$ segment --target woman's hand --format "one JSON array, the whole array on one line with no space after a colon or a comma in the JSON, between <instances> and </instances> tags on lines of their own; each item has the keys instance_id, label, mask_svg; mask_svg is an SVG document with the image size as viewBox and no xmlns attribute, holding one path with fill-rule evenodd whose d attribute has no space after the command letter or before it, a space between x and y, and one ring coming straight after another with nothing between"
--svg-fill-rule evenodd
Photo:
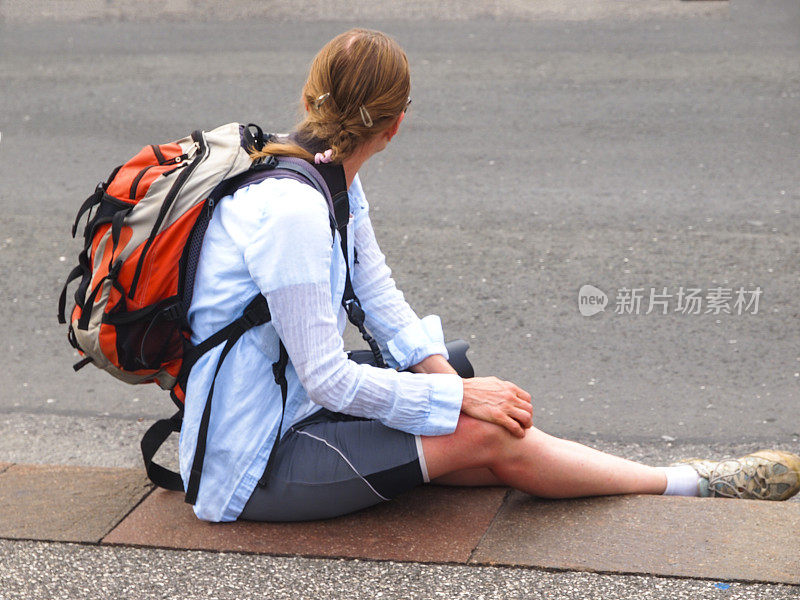
<instances>
[{"instance_id":1,"label":"woman's hand","mask_svg":"<svg viewBox=\"0 0 800 600\"><path fill-rule=\"evenodd\" d=\"M525 434L524 429L533 426L531 396L513 383L494 377L478 377L463 380L463 391L462 412L474 418L497 424L509 430L514 436L522 438Z\"/></svg>"}]
</instances>

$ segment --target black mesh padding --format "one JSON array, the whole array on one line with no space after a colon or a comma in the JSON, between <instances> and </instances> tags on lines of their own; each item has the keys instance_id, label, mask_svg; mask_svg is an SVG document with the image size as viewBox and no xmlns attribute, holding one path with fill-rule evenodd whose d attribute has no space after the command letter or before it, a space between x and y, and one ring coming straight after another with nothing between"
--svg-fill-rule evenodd
<instances>
[{"instance_id":1,"label":"black mesh padding","mask_svg":"<svg viewBox=\"0 0 800 600\"><path fill-rule=\"evenodd\" d=\"M193 296L193 289L197 267L205 233L212 215L212 211L208 209L204 209L201 214L196 223L186 247L186 251L184 266L184 277L182 278L183 286L181 292L183 309L188 312Z\"/></svg>"}]
</instances>

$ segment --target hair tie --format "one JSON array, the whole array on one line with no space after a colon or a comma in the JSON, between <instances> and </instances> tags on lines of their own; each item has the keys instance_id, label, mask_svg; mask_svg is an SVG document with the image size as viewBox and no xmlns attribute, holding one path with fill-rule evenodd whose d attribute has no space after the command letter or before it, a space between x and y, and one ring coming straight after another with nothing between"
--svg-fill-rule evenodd
<instances>
[{"instance_id":1,"label":"hair tie","mask_svg":"<svg viewBox=\"0 0 800 600\"><path fill-rule=\"evenodd\" d=\"M314 108L318 110L328 99L330 97L330 93L324 93L317 97L314 104Z\"/></svg>"},{"instance_id":2,"label":"hair tie","mask_svg":"<svg viewBox=\"0 0 800 600\"><path fill-rule=\"evenodd\" d=\"M373 126L373 121L369 113L364 105L359 108L360 115L363 123L364 123L365 127L369 128Z\"/></svg>"},{"instance_id":3,"label":"hair tie","mask_svg":"<svg viewBox=\"0 0 800 600\"><path fill-rule=\"evenodd\" d=\"M329 149L321 153L315 153L314 160L315 164L326 163L330 163L332 159L332 155L333 149Z\"/></svg>"}]
</instances>

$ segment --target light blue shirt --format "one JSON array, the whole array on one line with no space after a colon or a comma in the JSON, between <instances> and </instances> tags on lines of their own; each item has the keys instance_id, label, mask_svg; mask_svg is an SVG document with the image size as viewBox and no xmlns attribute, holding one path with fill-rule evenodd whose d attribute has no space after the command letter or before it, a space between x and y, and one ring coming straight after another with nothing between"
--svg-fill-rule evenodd
<instances>
[{"instance_id":1,"label":"light blue shirt","mask_svg":"<svg viewBox=\"0 0 800 600\"><path fill-rule=\"evenodd\" d=\"M228 354L216 379L202 478L194 510L199 518L211 521L233 521L240 514L263 473L277 433L281 412L280 388L273 379L272 364L278 359L279 335L291 359L286 371L288 391L283 430L321 408L376 419L393 428L419 435L442 435L455 431L464 391L459 376L448 374L415 374L357 364L346 358L342 337L347 317L341 305L345 279L345 265L338 232L332 237L326 199L310 186L288 179L270 179L241 189L220 201L206 232L197 270L192 304L188 314L195 345L240 316L244 308L258 292L266 296L273 320L246 332ZM348 237L352 284L366 314L366 323L390 365L402 370L435 353L447 356L439 317L432 315L419 320L396 287L374 235L363 190L357 175L349 190L351 209ZM184 485L188 482L202 412L223 344L197 360L187 383L184 420L180 438L180 465ZM353 266L353 247L357 250L358 262Z\"/></svg>"}]
</instances>

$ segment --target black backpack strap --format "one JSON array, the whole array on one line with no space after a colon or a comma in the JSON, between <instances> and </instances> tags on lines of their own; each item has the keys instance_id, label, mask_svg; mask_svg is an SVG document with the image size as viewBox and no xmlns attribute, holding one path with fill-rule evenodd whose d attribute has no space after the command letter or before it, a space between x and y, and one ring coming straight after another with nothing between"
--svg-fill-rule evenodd
<instances>
[{"instance_id":1,"label":"black backpack strap","mask_svg":"<svg viewBox=\"0 0 800 600\"><path fill-rule=\"evenodd\" d=\"M349 267L347 226L349 221L350 211L349 196L347 191L346 178L343 167L339 165L324 163L316 166L332 193L332 203L335 219L340 236L341 247L345 260L346 269L345 284L342 301L344 307L350 321L360 332L363 340L367 342L375 358L376 366L383 368L387 367L377 343L365 328L365 313L353 289Z\"/></svg>"},{"instance_id":2,"label":"black backpack strap","mask_svg":"<svg viewBox=\"0 0 800 600\"><path fill-rule=\"evenodd\" d=\"M179 474L153 462L153 457L164 442L174 432L180 432L182 421L183 411L179 410L171 418L158 420L147 430L141 441L141 449L147 474L150 480L157 486L173 491L183 491L183 483Z\"/></svg>"},{"instance_id":3,"label":"black backpack strap","mask_svg":"<svg viewBox=\"0 0 800 600\"><path fill-rule=\"evenodd\" d=\"M282 405L281 417L279 423L278 432L269 456L266 467L258 484L261 488L267 484L268 476L270 472L282 437L283 423L288 393L288 383L285 376L285 372L289 359L288 354L282 341L279 341L279 359L272 366L275 381L279 386L281 391Z\"/></svg>"},{"instance_id":4,"label":"black backpack strap","mask_svg":"<svg viewBox=\"0 0 800 600\"><path fill-rule=\"evenodd\" d=\"M240 317L207 339L199 345L188 349L178 378L185 390L185 383L192 366L202 354L224 342L226 344L218 361L202 417L189 481L187 485L186 501L195 504L204 458L214 386L215 381L225 357L242 334L251 328L269 321L270 317L266 300L260 293L247 306ZM158 486L173 491L184 491L181 475L153 462L154 455L172 433L181 431L183 416L183 409L179 409L171 418L157 421L147 431L141 440L141 449L146 471L151 481Z\"/></svg>"},{"instance_id":5,"label":"black backpack strap","mask_svg":"<svg viewBox=\"0 0 800 600\"><path fill-rule=\"evenodd\" d=\"M263 295L258 294L247 306L240 317L193 349L187 358L189 362L181 371L184 377L188 378L188 372L199 357L207 351L225 341L225 345L218 359L211 385L207 397L198 432L195 451L192 463L189 480L187 484L185 501L190 504L194 504L197 498L204 459L214 390L217 376L226 357L239 338L248 330L269 321L270 316L266 300Z\"/></svg>"},{"instance_id":6,"label":"black backpack strap","mask_svg":"<svg viewBox=\"0 0 800 600\"><path fill-rule=\"evenodd\" d=\"M72 269L68 276L65 284L62 289L58 303L58 320L60 324L66 324L66 319L65 313L66 307L66 299L67 289L71 282L78 278L83 276L86 270L83 265L78 265Z\"/></svg>"},{"instance_id":7,"label":"black backpack strap","mask_svg":"<svg viewBox=\"0 0 800 600\"><path fill-rule=\"evenodd\" d=\"M105 190L105 184L102 182L96 186L94 193L87 198L81 206L76 216L71 232L73 238L75 238L80 220L83 214L91 210L91 208L100 203Z\"/></svg>"},{"instance_id":8,"label":"black backpack strap","mask_svg":"<svg viewBox=\"0 0 800 600\"><path fill-rule=\"evenodd\" d=\"M198 359L204 354L234 336L239 336L252 327L269 322L271 317L266 298L259 293L248 304L239 318L206 339L198 345L189 347L185 350L179 379L184 379Z\"/></svg>"}]
</instances>

